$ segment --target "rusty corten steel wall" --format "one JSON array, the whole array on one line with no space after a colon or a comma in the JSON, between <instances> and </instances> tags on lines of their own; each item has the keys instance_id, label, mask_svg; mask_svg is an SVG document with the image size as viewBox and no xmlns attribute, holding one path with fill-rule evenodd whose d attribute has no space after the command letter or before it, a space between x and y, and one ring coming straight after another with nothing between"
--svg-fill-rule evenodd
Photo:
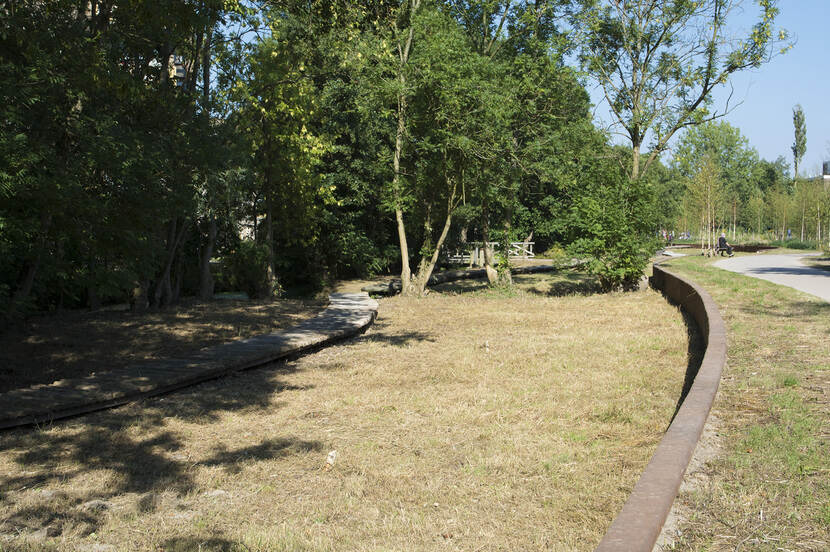
<instances>
[{"instance_id":1,"label":"rusty corten steel wall","mask_svg":"<svg viewBox=\"0 0 830 552\"><path fill-rule=\"evenodd\" d=\"M724 323L714 302L705 290L656 265L650 283L681 306L694 317L707 344L706 352L691 388L682 405L628 499L597 548L595 552L652 552L678 491L686 469L692 456L715 397L726 358L726 339Z\"/></svg>"}]
</instances>

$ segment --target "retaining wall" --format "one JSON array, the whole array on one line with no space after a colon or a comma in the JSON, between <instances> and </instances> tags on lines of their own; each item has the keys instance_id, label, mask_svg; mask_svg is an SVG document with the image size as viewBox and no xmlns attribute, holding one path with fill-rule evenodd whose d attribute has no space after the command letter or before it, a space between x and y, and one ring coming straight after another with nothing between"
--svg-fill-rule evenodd
<instances>
[{"instance_id":1,"label":"retaining wall","mask_svg":"<svg viewBox=\"0 0 830 552\"><path fill-rule=\"evenodd\" d=\"M694 381L685 399L628 499L597 548L595 552L652 552L677 494L685 472L701 434L716 394L726 359L726 337L724 323L713 300L704 289L655 264L651 285L682 306L697 322L706 344L706 351Z\"/></svg>"}]
</instances>

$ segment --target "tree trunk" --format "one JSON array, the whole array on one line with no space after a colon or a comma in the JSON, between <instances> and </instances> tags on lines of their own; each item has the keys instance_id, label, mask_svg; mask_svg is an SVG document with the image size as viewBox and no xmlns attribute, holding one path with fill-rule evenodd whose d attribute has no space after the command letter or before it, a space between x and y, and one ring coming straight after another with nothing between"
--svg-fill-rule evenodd
<instances>
[{"instance_id":1,"label":"tree trunk","mask_svg":"<svg viewBox=\"0 0 830 552\"><path fill-rule=\"evenodd\" d=\"M482 201L482 233L483 243L484 267L488 282L491 286L498 281L498 274L494 266L493 252L489 245L490 240L489 229L489 202L485 196Z\"/></svg>"},{"instance_id":2,"label":"tree trunk","mask_svg":"<svg viewBox=\"0 0 830 552\"><path fill-rule=\"evenodd\" d=\"M395 205L395 214L401 257L401 273L402 295L408 295L413 293L407 238L403 215L403 195L401 191L401 175L400 166L406 123L406 112L407 106L405 86L406 82L405 67L407 66L415 30L412 26L412 19L420 4L420 0L412 0L410 6L410 26L404 42L397 45L399 58L398 78L400 86L397 99L397 123L395 147L393 158L393 189Z\"/></svg>"},{"instance_id":3,"label":"tree trunk","mask_svg":"<svg viewBox=\"0 0 830 552\"><path fill-rule=\"evenodd\" d=\"M20 304L26 301L31 293L37 272L39 268L46 243L47 235L52 223L52 214L42 213L40 223L40 235L34 248L24 262L23 274L9 304L9 312L13 313Z\"/></svg>"},{"instance_id":4,"label":"tree trunk","mask_svg":"<svg viewBox=\"0 0 830 552\"><path fill-rule=\"evenodd\" d=\"M632 147L632 159L631 180L633 181L639 179L640 165L640 149L641 147L639 143L635 142Z\"/></svg>"},{"instance_id":5,"label":"tree trunk","mask_svg":"<svg viewBox=\"0 0 830 552\"><path fill-rule=\"evenodd\" d=\"M156 285L153 303L155 307L166 306L170 305L175 299L171 280L172 268L185 233L186 227L185 223L178 224L176 219L172 219L170 223L168 237L168 255L164 270Z\"/></svg>"},{"instance_id":6,"label":"tree trunk","mask_svg":"<svg viewBox=\"0 0 830 552\"><path fill-rule=\"evenodd\" d=\"M275 264L276 261L274 243L273 220L273 215L270 194L266 199L267 206L266 217L266 233L267 259L267 280L269 288L266 293L270 297L274 296L278 287L278 282Z\"/></svg>"},{"instance_id":7,"label":"tree trunk","mask_svg":"<svg viewBox=\"0 0 830 552\"><path fill-rule=\"evenodd\" d=\"M403 202L401 190L400 165L405 130L406 114L406 99L403 91L399 94L398 101L397 127L393 165L393 187L395 198L395 214L401 258L401 274L402 294L407 295L412 294L411 273L407 239L403 215ZM399 77L402 88L405 83L405 77L402 67Z\"/></svg>"},{"instance_id":8,"label":"tree trunk","mask_svg":"<svg viewBox=\"0 0 830 552\"><path fill-rule=\"evenodd\" d=\"M101 306L101 301L97 291L97 286L93 279L92 279L96 271L96 263L93 257L88 262L88 269L90 277L87 286L87 305L90 310L98 310Z\"/></svg>"},{"instance_id":9,"label":"tree trunk","mask_svg":"<svg viewBox=\"0 0 830 552\"><path fill-rule=\"evenodd\" d=\"M447 211L444 224L440 235L431 256L427 258L423 256L420 262L418 272L415 278L415 282L416 290L419 295L424 295L430 278L431 277L440 255L440 252L447 237L450 228L455 207L455 193L458 185L453 185L447 204Z\"/></svg>"},{"instance_id":10,"label":"tree trunk","mask_svg":"<svg viewBox=\"0 0 830 552\"><path fill-rule=\"evenodd\" d=\"M208 226L208 238L200 259L200 281L199 296L201 300L207 301L212 299L214 294L214 281L210 269L210 260L213 255L214 246L217 233L217 225L215 217L211 217Z\"/></svg>"}]
</instances>

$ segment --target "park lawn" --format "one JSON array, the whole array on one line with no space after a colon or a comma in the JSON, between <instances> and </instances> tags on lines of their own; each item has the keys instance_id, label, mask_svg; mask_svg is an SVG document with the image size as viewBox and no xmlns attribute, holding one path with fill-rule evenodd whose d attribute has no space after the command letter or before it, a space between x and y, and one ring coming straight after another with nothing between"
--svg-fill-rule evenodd
<instances>
[{"instance_id":1,"label":"park lawn","mask_svg":"<svg viewBox=\"0 0 830 552\"><path fill-rule=\"evenodd\" d=\"M326 306L327 300L307 300L281 299L274 301L219 300L207 303L188 300L175 307L138 313L122 310L68 311L32 317L0 333L0 393L17 388L103 372L142 361L172 357L181 358L202 348L277 330L290 326L321 311Z\"/></svg>"},{"instance_id":2,"label":"park lawn","mask_svg":"<svg viewBox=\"0 0 830 552\"><path fill-rule=\"evenodd\" d=\"M803 293L764 281L713 268L711 261L697 256L668 261L666 266L703 286L713 296L727 325L728 361L713 411L721 447L718 456L706 466L701 484L678 499L683 518L677 542L664 550L689 550L830 551L830 345L830 304Z\"/></svg>"},{"instance_id":3,"label":"park lawn","mask_svg":"<svg viewBox=\"0 0 830 552\"><path fill-rule=\"evenodd\" d=\"M830 255L826 254L816 257L809 257L804 259L804 262L810 266L830 271Z\"/></svg>"},{"instance_id":4,"label":"park lawn","mask_svg":"<svg viewBox=\"0 0 830 552\"><path fill-rule=\"evenodd\" d=\"M672 417L687 368L688 331L681 313L653 291L622 294L551 297L538 292L502 291L467 294L432 293L424 299L382 298L377 322L364 335L289 362L246 372L164 397L35 429L0 433L0 550L125 550L206 551L554 550L593 550L628 495Z\"/></svg>"}]
</instances>

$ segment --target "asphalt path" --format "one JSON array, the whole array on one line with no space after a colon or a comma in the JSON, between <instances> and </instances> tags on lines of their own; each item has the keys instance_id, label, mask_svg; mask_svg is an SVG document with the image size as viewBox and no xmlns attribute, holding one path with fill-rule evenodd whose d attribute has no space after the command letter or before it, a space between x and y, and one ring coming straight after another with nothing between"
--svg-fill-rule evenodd
<instances>
[{"instance_id":1,"label":"asphalt path","mask_svg":"<svg viewBox=\"0 0 830 552\"><path fill-rule=\"evenodd\" d=\"M726 270L765 280L781 285L785 285L818 297L830 303L830 271L804 265L800 260L808 255L800 254L773 255L767 254L756 255L738 256L717 261L714 266Z\"/></svg>"}]
</instances>

